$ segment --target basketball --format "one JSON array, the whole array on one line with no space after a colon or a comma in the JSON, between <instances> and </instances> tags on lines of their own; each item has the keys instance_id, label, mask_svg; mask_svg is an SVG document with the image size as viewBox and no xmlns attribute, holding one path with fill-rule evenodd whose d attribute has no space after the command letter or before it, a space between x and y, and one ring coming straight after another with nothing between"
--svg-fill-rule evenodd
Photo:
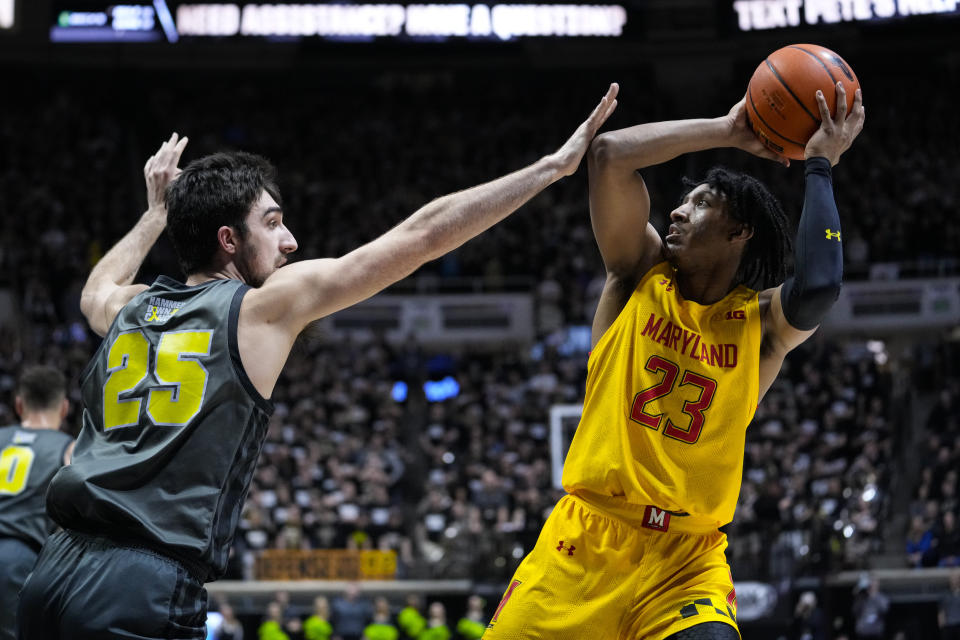
<instances>
[{"instance_id":1,"label":"basketball","mask_svg":"<svg viewBox=\"0 0 960 640\"><path fill-rule=\"evenodd\" d=\"M851 67L836 53L822 46L810 44L794 44L774 51L756 69L748 85L746 104L750 127L768 148L790 159L803 159L805 144L820 126L820 114L815 91L822 90L831 114L836 114L836 82L842 82L845 90L848 114L852 106L856 92L860 85Z\"/></svg>"}]
</instances>

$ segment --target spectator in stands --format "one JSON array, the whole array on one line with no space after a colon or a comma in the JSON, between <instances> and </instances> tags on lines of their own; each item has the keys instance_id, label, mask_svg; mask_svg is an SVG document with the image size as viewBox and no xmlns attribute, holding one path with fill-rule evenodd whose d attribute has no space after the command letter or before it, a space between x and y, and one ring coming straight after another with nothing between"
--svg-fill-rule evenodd
<instances>
[{"instance_id":1,"label":"spectator in stands","mask_svg":"<svg viewBox=\"0 0 960 640\"><path fill-rule=\"evenodd\" d=\"M936 550L938 558L938 565L942 567L955 567L960 566L960 530L957 525L955 511L947 509L945 504L940 523L935 532L936 544Z\"/></svg>"},{"instance_id":2,"label":"spectator in stands","mask_svg":"<svg viewBox=\"0 0 960 640\"><path fill-rule=\"evenodd\" d=\"M484 601L480 596L472 595L468 598L467 605L467 609L464 615L457 623L456 631L460 640L479 640L485 631L489 619L484 610Z\"/></svg>"},{"instance_id":3,"label":"spectator in stands","mask_svg":"<svg viewBox=\"0 0 960 640\"><path fill-rule=\"evenodd\" d=\"M933 544L934 538L933 532L923 515L914 515L911 519L906 541L906 550L908 562L911 567L931 566L936 564Z\"/></svg>"},{"instance_id":4,"label":"spectator in stands","mask_svg":"<svg viewBox=\"0 0 960 640\"><path fill-rule=\"evenodd\" d=\"M292 640L284 630L284 626L283 609L280 603L274 601L269 603L267 607L266 618L260 625L258 629L258 636L259 640Z\"/></svg>"},{"instance_id":5,"label":"spectator in stands","mask_svg":"<svg viewBox=\"0 0 960 640\"><path fill-rule=\"evenodd\" d=\"M801 594L794 611L792 640L827 640L827 626L824 612L818 607L816 595L811 591L806 591Z\"/></svg>"},{"instance_id":6,"label":"spectator in stands","mask_svg":"<svg viewBox=\"0 0 960 640\"><path fill-rule=\"evenodd\" d=\"M371 603L367 598L360 595L360 587L355 583L349 583L342 597L335 599L332 606L332 622L337 634L344 640L360 640L365 628L372 616L373 610Z\"/></svg>"},{"instance_id":7,"label":"spectator in stands","mask_svg":"<svg viewBox=\"0 0 960 640\"><path fill-rule=\"evenodd\" d=\"M406 606L398 613L397 622L399 627L403 633L404 637L410 640L416 640L426 627L427 622L421 612L422 601L419 595L415 594L408 594L406 598Z\"/></svg>"},{"instance_id":8,"label":"spectator in stands","mask_svg":"<svg viewBox=\"0 0 960 640\"><path fill-rule=\"evenodd\" d=\"M939 600L938 623L940 629L940 640L960 640L960 570L955 570L950 573L948 592Z\"/></svg>"},{"instance_id":9,"label":"spectator in stands","mask_svg":"<svg viewBox=\"0 0 960 640\"><path fill-rule=\"evenodd\" d=\"M333 633L333 627L330 622L330 609L328 599L323 596L317 596L314 600L313 614L304 621L304 635L306 640L331 640Z\"/></svg>"},{"instance_id":10,"label":"spectator in stands","mask_svg":"<svg viewBox=\"0 0 960 640\"><path fill-rule=\"evenodd\" d=\"M227 602L223 602L220 606L219 610L222 617L222 620L214 636L214 640L243 640L243 627L236 616L232 606Z\"/></svg>"},{"instance_id":11,"label":"spectator in stands","mask_svg":"<svg viewBox=\"0 0 960 640\"><path fill-rule=\"evenodd\" d=\"M446 611L442 602L434 601L429 606L428 610L427 627L418 635L418 640L450 640L452 634L446 622Z\"/></svg>"},{"instance_id":12,"label":"spectator in stands","mask_svg":"<svg viewBox=\"0 0 960 640\"><path fill-rule=\"evenodd\" d=\"M377 597L374 602L374 611L372 621L364 628L362 640L398 640L399 634L398 628L391 623L390 605L387 599L383 597Z\"/></svg>"},{"instance_id":13,"label":"spectator in stands","mask_svg":"<svg viewBox=\"0 0 960 640\"><path fill-rule=\"evenodd\" d=\"M886 617L889 607L889 600L879 589L879 584L876 579L868 574L862 574L854 590L853 612L855 633L857 640L876 640L884 638Z\"/></svg>"}]
</instances>

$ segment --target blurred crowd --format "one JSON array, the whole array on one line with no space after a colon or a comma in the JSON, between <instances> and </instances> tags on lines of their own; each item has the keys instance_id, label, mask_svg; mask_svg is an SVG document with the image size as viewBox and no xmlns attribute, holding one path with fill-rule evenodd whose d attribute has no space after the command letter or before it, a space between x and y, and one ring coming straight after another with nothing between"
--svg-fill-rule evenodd
<instances>
[{"instance_id":1,"label":"blurred crowd","mask_svg":"<svg viewBox=\"0 0 960 640\"><path fill-rule=\"evenodd\" d=\"M311 342L306 339L290 358L274 395L276 408L236 542L238 564L246 552L269 547L391 549L398 553L400 576L414 578L467 578L481 575L505 581L525 552L531 550L544 518L561 494L551 486L547 417L551 404L576 402L582 393L586 355L564 357L549 349L537 359L518 345L504 350L428 356L412 342L398 349L379 339L366 344ZM459 395L441 402L427 402L421 390L423 380L453 374L459 383ZM400 379L412 390L402 404L393 399L390 388Z\"/></svg>"},{"instance_id":2,"label":"blurred crowd","mask_svg":"<svg viewBox=\"0 0 960 640\"><path fill-rule=\"evenodd\" d=\"M958 477L960 470L960 341L955 340L944 341L928 351L924 373L934 384L925 388L924 400L931 406L926 424L926 440L920 451L919 458L925 462L920 469L919 480L912 497L906 543L906 552L909 565L915 567L960 567L960 530L957 523L960 512Z\"/></svg>"},{"instance_id":3,"label":"blurred crowd","mask_svg":"<svg viewBox=\"0 0 960 640\"><path fill-rule=\"evenodd\" d=\"M885 352L879 343L840 343L813 339L790 354L776 382L760 404L748 434L740 501L730 536L731 558L741 577L788 581L792 575L819 574L840 568L865 567L868 559L884 550L880 523L886 522L890 505L891 461L894 442L891 405L894 390Z\"/></svg>"}]
</instances>

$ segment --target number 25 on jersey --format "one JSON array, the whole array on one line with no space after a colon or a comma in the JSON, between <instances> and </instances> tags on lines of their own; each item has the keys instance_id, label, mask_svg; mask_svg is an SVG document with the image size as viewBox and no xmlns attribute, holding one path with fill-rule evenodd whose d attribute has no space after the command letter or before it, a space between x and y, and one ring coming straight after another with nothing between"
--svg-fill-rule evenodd
<instances>
[{"instance_id":1,"label":"number 25 on jersey","mask_svg":"<svg viewBox=\"0 0 960 640\"><path fill-rule=\"evenodd\" d=\"M104 430L140 424L141 405L145 394L147 401L146 414L154 425L185 426L199 412L203 402L208 374L201 361L202 357L210 355L213 331L172 331L161 334L153 363L153 374L156 381L147 389L138 392L134 389L147 377L152 346L140 330L119 334L110 346L108 354L108 377L104 386Z\"/></svg>"}]
</instances>

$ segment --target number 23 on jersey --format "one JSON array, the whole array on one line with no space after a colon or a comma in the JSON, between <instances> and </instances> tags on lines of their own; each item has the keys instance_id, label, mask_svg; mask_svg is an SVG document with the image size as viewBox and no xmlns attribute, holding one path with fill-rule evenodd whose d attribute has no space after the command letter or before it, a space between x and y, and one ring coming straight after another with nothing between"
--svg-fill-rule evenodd
<instances>
[{"instance_id":1,"label":"number 23 on jersey","mask_svg":"<svg viewBox=\"0 0 960 640\"><path fill-rule=\"evenodd\" d=\"M109 348L107 361L108 377L103 388L104 430L140 424L142 401L146 397L146 415L154 425L184 426L199 413L203 403L208 375L201 358L210 355L213 331L174 331L163 333L156 348L156 358L149 357L154 348L139 330L119 334ZM135 390L147 376L151 361L155 381L145 389Z\"/></svg>"},{"instance_id":2,"label":"number 23 on jersey","mask_svg":"<svg viewBox=\"0 0 960 640\"><path fill-rule=\"evenodd\" d=\"M718 382L701 374L686 369L680 377L680 366L658 355L653 355L648 360L644 368L652 374L664 374L660 382L637 393L632 401L630 419L654 430L659 430L664 418L663 413L652 413L648 408L648 404L674 392L677 379L680 378L680 384L675 388L679 391L683 387L690 386L701 391L696 399L684 401L681 411L689 417L689 424L685 429L667 417L663 435L692 445L698 441L705 422L705 411L711 406Z\"/></svg>"}]
</instances>

